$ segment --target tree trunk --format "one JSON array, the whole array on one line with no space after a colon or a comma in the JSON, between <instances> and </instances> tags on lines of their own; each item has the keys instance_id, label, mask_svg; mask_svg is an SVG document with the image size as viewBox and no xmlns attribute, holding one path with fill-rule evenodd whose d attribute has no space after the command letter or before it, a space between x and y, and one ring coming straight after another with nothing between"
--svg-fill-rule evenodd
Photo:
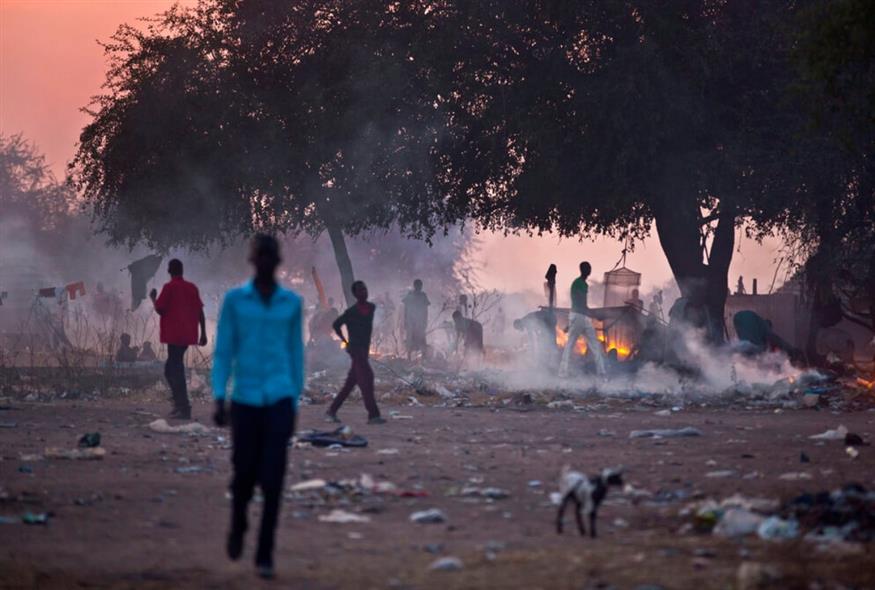
<instances>
[{"instance_id":1,"label":"tree trunk","mask_svg":"<svg viewBox=\"0 0 875 590\"><path fill-rule=\"evenodd\" d=\"M734 242L735 210L729 206L722 206L707 265L703 260L701 237L701 219L696 203L691 203L686 208L676 202L666 203L655 212L657 234L682 296L688 299L690 309L695 314L688 319L694 325L705 329L708 340L716 345L725 341L724 311L728 290L728 273Z\"/></svg>"},{"instance_id":2,"label":"tree trunk","mask_svg":"<svg viewBox=\"0 0 875 590\"><path fill-rule=\"evenodd\" d=\"M341 287L348 306L352 306L355 301L351 291L351 287L355 279L352 265L347 248L344 235L342 229L337 225L330 222L326 224L327 231L332 244L337 264L341 279Z\"/></svg>"}]
</instances>

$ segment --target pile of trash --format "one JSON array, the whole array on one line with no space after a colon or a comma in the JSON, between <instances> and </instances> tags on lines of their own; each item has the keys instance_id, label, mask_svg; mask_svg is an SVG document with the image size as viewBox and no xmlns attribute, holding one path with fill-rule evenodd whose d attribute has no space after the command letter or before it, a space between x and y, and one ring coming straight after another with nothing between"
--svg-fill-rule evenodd
<instances>
[{"instance_id":1,"label":"pile of trash","mask_svg":"<svg viewBox=\"0 0 875 590\"><path fill-rule=\"evenodd\" d=\"M347 501L377 495L386 495L402 497L424 497L429 494L424 490L418 489L404 489L400 488L390 481L374 479L371 475L364 473L357 479L348 478L335 481L330 481L322 479L311 479L299 482L290 486L286 498L292 500L305 500L319 504L332 503L342 499Z\"/></svg>"},{"instance_id":2,"label":"pile of trash","mask_svg":"<svg viewBox=\"0 0 875 590\"><path fill-rule=\"evenodd\" d=\"M701 533L709 533L728 538L739 538L754 534L765 540L786 540L799 538L816 543L831 543L842 542L865 543L875 541L875 491L868 491L861 484L850 483L837 490L803 494L781 505L775 500L752 498L735 495L720 501L708 500L690 505L681 511L681 516L692 516L692 523L686 527Z\"/></svg>"}]
</instances>

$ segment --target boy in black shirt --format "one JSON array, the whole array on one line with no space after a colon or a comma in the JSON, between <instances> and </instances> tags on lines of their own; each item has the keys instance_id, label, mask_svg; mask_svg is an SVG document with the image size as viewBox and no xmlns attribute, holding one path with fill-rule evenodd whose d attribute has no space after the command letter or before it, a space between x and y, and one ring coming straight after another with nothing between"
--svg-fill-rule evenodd
<instances>
[{"instance_id":1,"label":"boy in black shirt","mask_svg":"<svg viewBox=\"0 0 875 590\"><path fill-rule=\"evenodd\" d=\"M374 374L368 360L374 317L376 306L367 300L368 292L365 282L357 281L352 284L352 292L357 302L335 320L332 327L337 334L346 345L346 351L350 355L352 362L345 384L335 398L327 413L327 420L339 423L337 413L355 385L359 385L368 415L368 423L373 424L382 424L386 422L381 416L374 396ZM348 340L340 329L345 325L347 329Z\"/></svg>"}]
</instances>

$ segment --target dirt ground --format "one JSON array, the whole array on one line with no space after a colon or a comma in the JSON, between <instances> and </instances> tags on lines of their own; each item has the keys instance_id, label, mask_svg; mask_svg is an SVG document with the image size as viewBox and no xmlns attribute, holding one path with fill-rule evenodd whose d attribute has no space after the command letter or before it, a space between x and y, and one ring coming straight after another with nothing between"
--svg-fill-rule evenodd
<instances>
[{"instance_id":1,"label":"dirt ground","mask_svg":"<svg viewBox=\"0 0 875 590\"><path fill-rule=\"evenodd\" d=\"M352 399L342 413L354 430L370 439L368 448L341 451L298 447L291 451L287 485L311 478L339 480L367 474L410 491L427 491L427 497L374 494L323 498L317 494L286 495L276 553L277 581L261 582L252 575L253 535L251 529L243 560L232 564L223 553L229 505L226 493L230 472L227 431L216 430L203 437L152 433L146 425L167 410L163 403L130 401L14 402L1 412L0 516L50 512L47 525L0 524L0 588L510 588L547 589L630 588L738 588L737 573L743 561L775 566L774 588L875 588L872 544L835 552L802 540L767 542L753 536L735 541L691 531L680 511L696 498L724 498L733 494L782 500L854 481L875 487L875 449L862 446L858 459L850 459L840 441L818 443L807 437L842 424L870 441L875 439L875 412L868 410L837 414L828 410L684 409L669 416L655 416L655 408L628 401L599 404L589 411L537 408L458 408L383 405L384 414L401 413L382 426L366 426L361 402ZM599 539L579 538L569 513L563 537L556 534L550 494L564 463L593 473L609 465L624 464L626 483L655 497L612 489L599 515ZM42 453L45 447L74 447L81 433L100 431L107 456L100 461L22 460L22 455ZM630 439L632 429L696 426L704 436L684 439ZM336 508L367 515L369 523L331 524L317 519ZM413 511L439 507L448 516L444 524L418 524L408 521ZM494 500L463 495L459 490L471 485L503 488L510 497ZM302 406L298 429L320 428L323 405ZM430 571L429 565L441 556L457 556L465 565L460 571ZM195 418L208 425L211 406L201 401L195 408ZM778 477L789 472L806 472L812 479L789 480ZM176 472L187 465L205 468L193 473ZM732 470L727 477L707 477L710 472ZM811 460L800 464L801 451Z\"/></svg>"}]
</instances>

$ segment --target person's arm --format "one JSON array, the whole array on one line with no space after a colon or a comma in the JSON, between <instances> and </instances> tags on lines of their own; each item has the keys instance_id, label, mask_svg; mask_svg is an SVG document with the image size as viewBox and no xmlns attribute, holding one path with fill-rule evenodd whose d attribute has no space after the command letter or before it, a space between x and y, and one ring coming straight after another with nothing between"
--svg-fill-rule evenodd
<instances>
[{"instance_id":1,"label":"person's arm","mask_svg":"<svg viewBox=\"0 0 875 590\"><path fill-rule=\"evenodd\" d=\"M199 317L200 333L199 346L207 346L207 335L206 328L205 315L203 310L204 306L199 294L199 290L195 286L195 293L199 310Z\"/></svg>"},{"instance_id":2,"label":"person's arm","mask_svg":"<svg viewBox=\"0 0 875 590\"><path fill-rule=\"evenodd\" d=\"M289 332L289 342L288 342L290 357L292 362L291 371L292 384L297 389L298 395L302 395L305 385L305 359L303 339L303 299L299 299L298 309L291 319L291 326Z\"/></svg>"},{"instance_id":3,"label":"person's arm","mask_svg":"<svg viewBox=\"0 0 875 590\"><path fill-rule=\"evenodd\" d=\"M332 324L332 328L341 340L343 342L348 345L348 341L340 328L346 323L347 312L345 312L336 318Z\"/></svg>"},{"instance_id":4,"label":"person's arm","mask_svg":"<svg viewBox=\"0 0 875 590\"><path fill-rule=\"evenodd\" d=\"M216 403L216 412L213 417L217 425L222 426L225 422L225 403L227 384L231 376L233 359L236 353L236 323L233 299L226 295L221 309L217 331L211 378L212 382L213 396Z\"/></svg>"},{"instance_id":5,"label":"person's arm","mask_svg":"<svg viewBox=\"0 0 875 590\"><path fill-rule=\"evenodd\" d=\"M202 307L199 312L200 336L199 342L199 346L206 346L208 341L207 336L205 319L205 315Z\"/></svg>"}]
</instances>

